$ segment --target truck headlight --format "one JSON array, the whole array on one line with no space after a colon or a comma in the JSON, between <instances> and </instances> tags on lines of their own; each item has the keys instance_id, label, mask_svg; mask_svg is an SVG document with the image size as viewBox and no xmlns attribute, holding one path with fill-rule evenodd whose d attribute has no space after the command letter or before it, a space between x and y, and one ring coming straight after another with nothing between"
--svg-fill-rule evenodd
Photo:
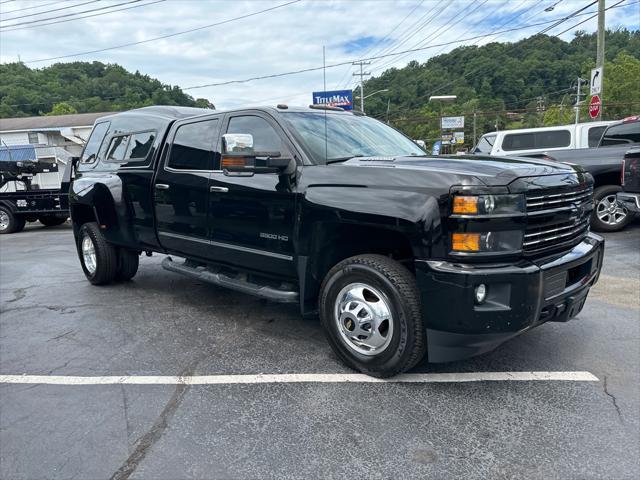
<instances>
[{"instance_id":1,"label":"truck headlight","mask_svg":"<svg viewBox=\"0 0 640 480\"><path fill-rule=\"evenodd\" d=\"M520 213L524 213L525 209L525 202L524 195L518 194L497 194L495 195L487 194L481 195L454 195L453 199L452 214L457 215L499 215Z\"/></svg>"},{"instance_id":2,"label":"truck headlight","mask_svg":"<svg viewBox=\"0 0 640 480\"><path fill-rule=\"evenodd\" d=\"M516 252L522 249L523 232L519 231L499 231L497 232L482 232L452 233L451 242L453 252L458 253L501 253Z\"/></svg>"}]
</instances>

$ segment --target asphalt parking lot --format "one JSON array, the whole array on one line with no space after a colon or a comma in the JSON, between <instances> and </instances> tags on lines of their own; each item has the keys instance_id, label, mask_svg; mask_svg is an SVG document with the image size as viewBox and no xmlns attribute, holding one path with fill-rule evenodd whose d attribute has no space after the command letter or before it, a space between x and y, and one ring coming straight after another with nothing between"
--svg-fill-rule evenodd
<instances>
[{"instance_id":1,"label":"asphalt parking lot","mask_svg":"<svg viewBox=\"0 0 640 480\"><path fill-rule=\"evenodd\" d=\"M579 317L566 324L547 324L513 340L493 352L468 361L442 365L420 364L414 372L590 372L598 381L509 381L430 383L262 383L203 385L96 385L0 384L0 479L245 478L595 478L612 479L639 478L640 459L640 222L622 232L607 235L604 272ZM105 287L92 287L82 275L68 225L46 229L34 224L21 233L0 237L0 375L145 376L311 373L351 373L332 355L317 321L301 319L295 307L270 303L166 272L160 267L161 255L142 259L139 273L132 282Z\"/></svg>"}]
</instances>

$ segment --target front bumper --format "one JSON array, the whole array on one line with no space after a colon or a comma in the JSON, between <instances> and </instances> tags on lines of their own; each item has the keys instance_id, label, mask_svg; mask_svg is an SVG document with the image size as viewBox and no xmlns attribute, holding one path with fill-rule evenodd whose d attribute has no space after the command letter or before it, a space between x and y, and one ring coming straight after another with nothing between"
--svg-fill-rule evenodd
<instances>
[{"instance_id":1,"label":"front bumper","mask_svg":"<svg viewBox=\"0 0 640 480\"><path fill-rule=\"evenodd\" d=\"M562 255L534 261L524 260L517 264L488 266L424 260L416 261L416 275L421 294L428 349L428 360L433 363L459 360L490 351L509 339L547 321L566 321L578 314L584 304L590 287L597 281L602 265L604 241L601 237L590 233L581 243ZM487 298L480 306L475 303L475 288L480 284L487 285Z\"/></svg>"},{"instance_id":2,"label":"front bumper","mask_svg":"<svg viewBox=\"0 0 640 480\"><path fill-rule=\"evenodd\" d=\"M617 200L622 206L626 207L628 211L636 214L640 214L640 193L622 192L617 192Z\"/></svg>"}]
</instances>

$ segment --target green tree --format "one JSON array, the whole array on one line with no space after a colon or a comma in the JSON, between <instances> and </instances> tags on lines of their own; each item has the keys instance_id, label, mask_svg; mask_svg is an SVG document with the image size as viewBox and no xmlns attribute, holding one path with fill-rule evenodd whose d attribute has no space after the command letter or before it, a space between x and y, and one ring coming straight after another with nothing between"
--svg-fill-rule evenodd
<instances>
[{"instance_id":1,"label":"green tree","mask_svg":"<svg viewBox=\"0 0 640 480\"><path fill-rule=\"evenodd\" d=\"M76 109L73 106L66 102L60 102L62 103L57 103L53 105L53 107L51 111L45 114L45 115L49 116L54 115L60 115L73 114L78 113Z\"/></svg>"},{"instance_id":2,"label":"green tree","mask_svg":"<svg viewBox=\"0 0 640 480\"><path fill-rule=\"evenodd\" d=\"M544 126L552 126L565 125L571 123L573 116L572 109L564 105L553 105L547 109L544 114L543 121Z\"/></svg>"}]
</instances>

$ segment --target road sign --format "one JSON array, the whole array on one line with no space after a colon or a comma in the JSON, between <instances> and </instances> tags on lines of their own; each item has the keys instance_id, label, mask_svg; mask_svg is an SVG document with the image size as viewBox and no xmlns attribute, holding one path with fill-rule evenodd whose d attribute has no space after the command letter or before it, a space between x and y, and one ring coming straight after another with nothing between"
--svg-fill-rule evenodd
<instances>
[{"instance_id":1,"label":"road sign","mask_svg":"<svg viewBox=\"0 0 640 480\"><path fill-rule=\"evenodd\" d=\"M602 71L602 67L591 69L590 86L590 93L593 97L593 95L599 95L601 92L603 72Z\"/></svg>"},{"instance_id":2,"label":"road sign","mask_svg":"<svg viewBox=\"0 0 640 480\"><path fill-rule=\"evenodd\" d=\"M458 116L454 117L441 117L441 129L445 130L446 129L455 129L464 128L464 116Z\"/></svg>"},{"instance_id":3,"label":"road sign","mask_svg":"<svg viewBox=\"0 0 640 480\"><path fill-rule=\"evenodd\" d=\"M352 90L339 90L335 91L331 91L313 92L313 105L323 105L339 107L343 108L345 110L352 110L353 106L353 99Z\"/></svg>"},{"instance_id":4,"label":"road sign","mask_svg":"<svg viewBox=\"0 0 640 480\"><path fill-rule=\"evenodd\" d=\"M593 119L597 118L600 113L601 103L600 97L598 95L594 95L591 99L589 106L589 113L591 118Z\"/></svg>"}]
</instances>

